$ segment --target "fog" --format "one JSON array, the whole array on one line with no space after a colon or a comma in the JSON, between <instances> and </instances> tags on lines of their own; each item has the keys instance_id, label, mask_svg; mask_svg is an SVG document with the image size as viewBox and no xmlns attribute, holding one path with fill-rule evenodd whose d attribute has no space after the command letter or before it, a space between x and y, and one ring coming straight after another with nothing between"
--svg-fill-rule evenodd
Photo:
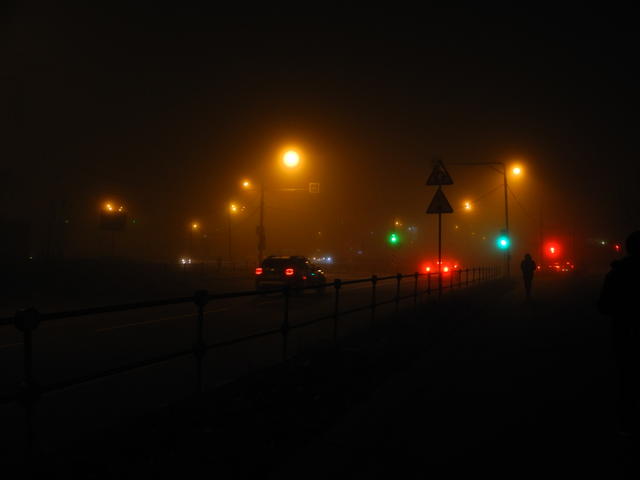
<instances>
[{"instance_id":1,"label":"fog","mask_svg":"<svg viewBox=\"0 0 640 480\"><path fill-rule=\"evenodd\" d=\"M455 213L442 215L443 257L470 266L504 261L494 242L506 224L503 176L487 165L472 166L455 164L498 162L521 165L521 176L509 175L508 207L513 259L530 252L536 257L550 238L563 243L575 261L607 263L615 252L594 249L601 239L608 247L638 227L637 182L632 116L637 102L624 27L605 39L589 28L602 22L614 28L622 19L592 16L587 10L580 19L551 18L542 30L537 18L510 11L487 19L439 9L420 21L406 17L317 17L313 21L261 15L239 17L195 10L116 13L90 7L72 12L35 4L12 11L2 46L6 60L2 77L3 197L0 215L8 230L20 224L28 231L28 248L3 254L8 258L119 258L176 262L185 255L204 262L221 258L250 263L256 261L260 201L258 181L263 178L266 253L333 257L338 264L362 264L364 270L401 268L412 271L437 258L437 216L425 213L437 187L424 185L437 157L443 160L455 184L442 187ZM107 200L125 206L128 224L123 232L100 230L100 212ZM281 167L280 157L286 147L300 152L300 166L291 172ZM400 245L390 246L386 237L394 230L402 234ZM229 202L239 203L245 209L229 216ZM241 180L250 179L255 187L243 191ZM319 183L319 193L309 193L309 183ZM472 211L464 210L464 201L473 201Z\"/></svg>"}]
</instances>

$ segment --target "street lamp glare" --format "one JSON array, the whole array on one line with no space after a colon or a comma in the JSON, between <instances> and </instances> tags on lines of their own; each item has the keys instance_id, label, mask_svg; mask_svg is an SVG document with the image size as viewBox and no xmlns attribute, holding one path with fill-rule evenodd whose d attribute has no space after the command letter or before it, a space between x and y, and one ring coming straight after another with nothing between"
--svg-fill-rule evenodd
<instances>
[{"instance_id":1,"label":"street lamp glare","mask_svg":"<svg viewBox=\"0 0 640 480\"><path fill-rule=\"evenodd\" d=\"M515 175L519 175L523 172L522 171L521 167L517 166L512 169L512 173Z\"/></svg>"},{"instance_id":2,"label":"street lamp glare","mask_svg":"<svg viewBox=\"0 0 640 480\"><path fill-rule=\"evenodd\" d=\"M285 153L283 157L283 161L285 166L289 168L293 168L299 165L300 159L299 155L296 151L290 150Z\"/></svg>"},{"instance_id":3,"label":"street lamp glare","mask_svg":"<svg viewBox=\"0 0 640 480\"><path fill-rule=\"evenodd\" d=\"M470 211L472 207L470 201L465 201L464 204L464 209L468 211Z\"/></svg>"},{"instance_id":4,"label":"street lamp glare","mask_svg":"<svg viewBox=\"0 0 640 480\"><path fill-rule=\"evenodd\" d=\"M195 230L199 228L199 224L195 222L191 224L191 226L193 230Z\"/></svg>"},{"instance_id":5,"label":"street lamp glare","mask_svg":"<svg viewBox=\"0 0 640 480\"><path fill-rule=\"evenodd\" d=\"M246 180L242 181L242 187L246 189L250 188L251 186L251 184L249 180Z\"/></svg>"}]
</instances>

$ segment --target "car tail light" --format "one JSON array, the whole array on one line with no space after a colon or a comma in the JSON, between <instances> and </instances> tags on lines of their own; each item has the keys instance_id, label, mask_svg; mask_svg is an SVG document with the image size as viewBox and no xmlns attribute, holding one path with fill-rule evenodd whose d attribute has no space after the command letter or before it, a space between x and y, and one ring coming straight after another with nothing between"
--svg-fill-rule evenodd
<instances>
[{"instance_id":1,"label":"car tail light","mask_svg":"<svg viewBox=\"0 0 640 480\"><path fill-rule=\"evenodd\" d=\"M260 267L259 267L255 269L255 274L257 275L261 275L263 273L263 269Z\"/></svg>"},{"instance_id":2,"label":"car tail light","mask_svg":"<svg viewBox=\"0 0 640 480\"><path fill-rule=\"evenodd\" d=\"M443 270L445 273L449 271L449 267L445 266L443 269Z\"/></svg>"},{"instance_id":3,"label":"car tail light","mask_svg":"<svg viewBox=\"0 0 640 480\"><path fill-rule=\"evenodd\" d=\"M292 268L289 268L285 269L285 275L288 276L293 276L294 274L294 269Z\"/></svg>"}]
</instances>

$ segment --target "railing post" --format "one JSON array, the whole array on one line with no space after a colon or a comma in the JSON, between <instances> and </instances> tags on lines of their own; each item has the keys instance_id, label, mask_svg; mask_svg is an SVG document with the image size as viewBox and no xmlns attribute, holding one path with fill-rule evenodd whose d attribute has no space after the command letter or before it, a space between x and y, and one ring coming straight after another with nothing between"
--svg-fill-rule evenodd
<instances>
[{"instance_id":1,"label":"railing post","mask_svg":"<svg viewBox=\"0 0 640 480\"><path fill-rule=\"evenodd\" d=\"M338 346L338 328L339 306L339 296L341 285L341 280L337 278L334 282L334 310L333 314L334 322L334 343Z\"/></svg>"},{"instance_id":2,"label":"railing post","mask_svg":"<svg viewBox=\"0 0 640 480\"><path fill-rule=\"evenodd\" d=\"M25 450L25 460L27 467L31 468L31 463L35 442L34 415L35 404L40 397L40 389L35 380L33 374L33 355L32 332L38 325L40 321L40 313L33 308L16 311L14 322L15 327L23 333L23 356L24 378L19 388L18 399L19 404L25 409L26 427L27 430Z\"/></svg>"},{"instance_id":3,"label":"railing post","mask_svg":"<svg viewBox=\"0 0 640 480\"><path fill-rule=\"evenodd\" d=\"M396 275L396 279L397 283L396 288L395 308L396 314L399 310L400 292L400 286L402 278L402 274L401 273L397 273Z\"/></svg>"},{"instance_id":4,"label":"railing post","mask_svg":"<svg viewBox=\"0 0 640 480\"><path fill-rule=\"evenodd\" d=\"M418 288L419 273L415 271L414 276L414 308L417 308Z\"/></svg>"},{"instance_id":5,"label":"railing post","mask_svg":"<svg viewBox=\"0 0 640 480\"><path fill-rule=\"evenodd\" d=\"M451 291L453 289L454 281L455 270L451 270L450 273L450 283L449 287Z\"/></svg>"},{"instance_id":6,"label":"railing post","mask_svg":"<svg viewBox=\"0 0 640 480\"><path fill-rule=\"evenodd\" d=\"M462 279L462 270L460 269L458 269L458 288L461 288L462 282L461 277Z\"/></svg>"},{"instance_id":7,"label":"railing post","mask_svg":"<svg viewBox=\"0 0 640 480\"><path fill-rule=\"evenodd\" d=\"M371 307L371 326L373 326L374 321L375 317L376 299L376 286L378 278L377 275L373 274L371 278L372 286Z\"/></svg>"},{"instance_id":8,"label":"railing post","mask_svg":"<svg viewBox=\"0 0 640 480\"><path fill-rule=\"evenodd\" d=\"M431 295L431 272L427 273L427 294L430 295Z\"/></svg>"},{"instance_id":9,"label":"railing post","mask_svg":"<svg viewBox=\"0 0 640 480\"><path fill-rule=\"evenodd\" d=\"M283 321L281 329L282 339L282 352L283 362L287 362L288 338L290 328L289 323L289 308L290 288L286 286L283 292L284 298L284 302Z\"/></svg>"},{"instance_id":10,"label":"railing post","mask_svg":"<svg viewBox=\"0 0 640 480\"><path fill-rule=\"evenodd\" d=\"M208 301L208 291L204 290L199 290L195 292L194 301L197 307L197 318L196 339L193 348L194 355L196 359L196 392L199 394L204 391L203 370L203 360L206 353L206 345L204 341L204 308Z\"/></svg>"},{"instance_id":11,"label":"railing post","mask_svg":"<svg viewBox=\"0 0 640 480\"><path fill-rule=\"evenodd\" d=\"M476 268L475 266L472 270L472 284L474 284L475 286L476 280Z\"/></svg>"},{"instance_id":12,"label":"railing post","mask_svg":"<svg viewBox=\"0 0 640 480\"><path fill-rule=\"evenodd\" d=\"M469 270L468 268L465 270L466 274L466 287L470 286L469 285Z\"/></svg>"}]
</instances>

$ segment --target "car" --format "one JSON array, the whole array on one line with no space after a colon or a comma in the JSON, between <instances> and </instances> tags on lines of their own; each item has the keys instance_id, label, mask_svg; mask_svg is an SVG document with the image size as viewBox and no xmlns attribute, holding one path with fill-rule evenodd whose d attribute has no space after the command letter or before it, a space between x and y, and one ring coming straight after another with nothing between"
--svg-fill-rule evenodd
<instances>
[{"instance_id":1,"label":"car","mask_svg":"<svg viewBox=\"0 0 640 480\"><path fill-rule=\"evenodd\" d=\"M461 267L458 262L443 260L442 263L442 275L446 276L449 272L461 270ZM429 273L438 274L438 260L428 263L424 263L420 271L424 273Z\"/></svg>"},{"instance_id":2,"label":"car","mask_svg":"<svg viewBox=\"0 0 640 480\"><path fill-rule=\"evenodd\" d=\"M261 291L265 291L289 287L297 291L307 287L316 286L319 291L323 291L326 283L325 271L319 266L311 262L307 257L301 256L269 256L263 260L262 265L256 268L255 273L256 290Z\"/></svg>"},{"instance_id":3,"label":"car","mask_svg":"<svg viewBox=\"0 0 640 480\"><path fill-rule=\"evenodd\" d=\"M571 272L575 269L575 265L570 261L563 261L561 262L554 262L548 265L548 271L555 272Z\"/></svg>"}]
</instances>

